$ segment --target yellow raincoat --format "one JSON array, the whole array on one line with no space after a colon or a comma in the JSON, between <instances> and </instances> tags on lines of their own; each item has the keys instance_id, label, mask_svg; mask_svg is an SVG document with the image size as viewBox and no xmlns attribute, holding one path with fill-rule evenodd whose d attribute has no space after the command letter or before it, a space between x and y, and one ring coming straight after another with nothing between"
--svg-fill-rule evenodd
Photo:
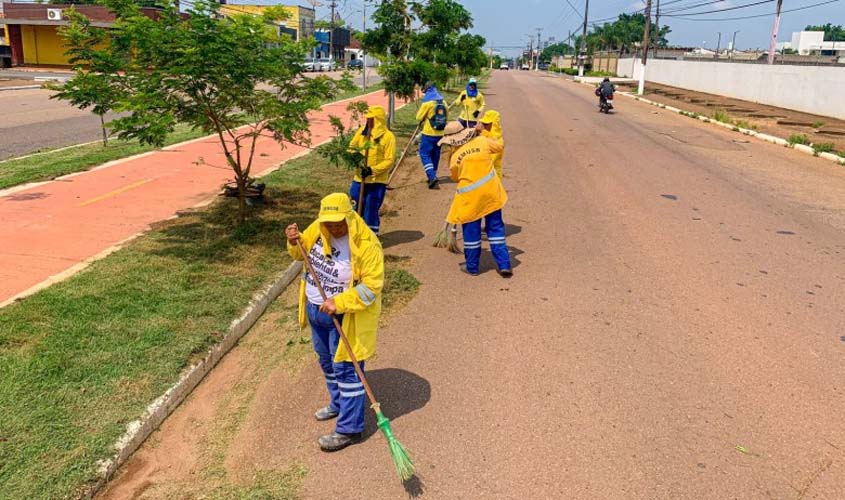
<instances>
[{"instance_id":1,"label":"yellow raincoat","mask_svg":"<svg viewBox=\"0 0 845 500\"><path fill-rule=\"evenodd\" d=\"M371 106L366 114L366 118L374 118L373 130L369 137L362 135L366 126L360 128L350 141L350 150L364 152L368 138L371 144L366 165L373 170L373 175L367 178L365 183L387 183L390 169L394 163L396 150L396 142L394 134L386 126L386 112L382 106ZM356 182L361 182L360 172L356 171L354 178Z\"/></svg>"},{"instance_id":2,"label":"yellow raincoat","mask_svg":"<svg viewBox=\"0 0 845 500\"><path fill-rule=\"evenodd\" d=\"M484 115L480 121L483 123L490 123L492 126L490 131L483 131L481 135L500 142L502 146L502 152L492 153L494 167L499 178L503 179L503 163L504 145L503 134L501 126L501 118L499 112L491 110L484 113Z\"/></svg>"},{"instance_id":3,"label":"yellow raincoat","mask_svg":"<svg viewBox=\"0 0 845 500\"><path fill-rule=\"evenodd\" d=\"M428 101L421 105L416 115L416 122L422 122L422 133L423 135L440 137L444 135L444 130L435 130L431 125L429 120L434 117L435 109L437 105L437 101Z\"/></svg>"},{"instance_id":4,"label":"yellow raincoat","mask_svg":"<svg viewBox=\"0 0 845 500\"><path fill-rule=\"evenodd\" d=\"M337 193L327 196L346 198L338 204L342 207L349 230L349 240L353 280L348 290L333 297L338 314L344 314L342 327L358 360L363 361L373 356L376 346L377 330L382 304L382 291L384 280L383 250L380 241L356 212L352 208L348 196L343 193ZM301 233L301 242L308 253L319 237L328 242L331 236L318 219ZM299 297L299 321L301 328L307 324L305 280L301 279ZM341 341L334 358L335 362L352 361ZM301 261L303 257L297 246L292 246L288 241L287 248L288 252L293 259ZM327 256L331 255L331 245L322 245Z\"/></svg>"},{"instance_id":5,"label":"yellow raincoat","mask_svg":"<svg viewBox=\"0 0 845 500\"><path fill-rule=\"evenodd\" d=\"M452 153L450 163L451 180L458 182L456 193L446 219L448 223L457 224L472 222L500 209L507 203L507 196L500 179L493 166L493 154L503 152L503 144L483 135L473 139Z\"/></svg>"},{"instance_id":6,"label":"yellow raincoat","mask_svg":"<svg viewBox=\"0 0 845 500\"><path fill-rule=\"evenodd\" d=\"M479 119L474 116L475 111L479 111L479 118L485 107L485 101L483 95L479 89L477 96L473 98L468 96L466 90L463 90L450 107L458 106L461 111L460 118L466 121L476 121Z\"/></svg>"}]
</instances>

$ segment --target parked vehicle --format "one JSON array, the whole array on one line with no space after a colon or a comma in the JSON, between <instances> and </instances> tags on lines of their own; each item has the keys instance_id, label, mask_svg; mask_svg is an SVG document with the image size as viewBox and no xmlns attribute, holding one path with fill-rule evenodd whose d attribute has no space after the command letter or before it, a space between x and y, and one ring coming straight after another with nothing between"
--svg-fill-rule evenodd
<instances>
[{"instance_id":1,"label":"parked vehicle","mask_svg":"<svg viewBox=\"0 0 845 500\"><path fill-rule=\"evenodd\" d=\"M526 63L523 63L520 68L522 70L530 70L530 66Z\"/></svg>"},{"instance_id":2,"label":"parked vehicle","mask_svg":"<svg viewBox=\"0 0 845 500\"><path fill-rule=\"evenodd\" d=\"M334 60L326 58L322 58L317 61L315 65L319 65L317 71L333 71L337 68L336 63Z\"/></svg>"},{"instance_id":3,"label":"parked vehicle","mask_svg":"<svg viewBox=\"0 0 845 500\"><path fill-rule=\"evenodd\" d=\"M502 63L499 68L501 70L509 70L509 65L506 63Z\"/></svg>"},{"instance_id":4,"label":"parked vehicle","mask_svg":"<svg viewBox=\"0 0 845 500\"><path fill-rule=\"evenodd\" d=\"M319 69L315 67L315 60L311 58L306 58L303 63L304 71L316 71Z\"/></svg>"},{"instance_id":5,"label":"parked vehicle","mask_svg":"<svg viewBox=\"0 0 845 500\"><path fill-rule=\"evenodd\" d=\"M540 62L538 66L538 69L542 71L547 71L549 68L549 64L544 62Z\"/></svg>"},{"instance_id":6,"label":"parked vehicle","mask_svg":"<svg viewBox=\"0 0 845 500\"><path fill-rule=\"evenodd\" d=\"M362 69L363 67L363 60L361 59L352 59L347 65L347 69Z\"/></svg>"}]
</instances>

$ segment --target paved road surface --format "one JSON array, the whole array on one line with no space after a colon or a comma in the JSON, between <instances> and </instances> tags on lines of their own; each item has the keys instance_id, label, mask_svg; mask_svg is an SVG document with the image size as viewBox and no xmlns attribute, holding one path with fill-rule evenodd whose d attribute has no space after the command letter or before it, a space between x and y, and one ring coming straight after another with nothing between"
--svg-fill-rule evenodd
<instances>
[{"instance_id":1,"label":"paved road surface","mask_svg":"<svg viewBox=\"0 0 845 500\"><path fill-rule=\"evenodd\" d=\"M42 149L55 148L99 140L101 133L99 118L88 111L83 111L69 106L66 102L50 99L51 91L40 89L14 90L0 91L0 107L3 111L3 118L0 122L0 160L23 155ZM6 72L20 78L44 77L42 73ZM368 74L368 85L381 80L374 71ZM355 79L357 84L362 84L359 76ZM340 75L336 72L330 75Z\"/></svg>"},{"instance_id":2,"label":"paved road surface","mask_svg":"<svg viewBox=\"0 0 845 500\"><path fill-rule=\"evenodd\" d=\"M384 240L389 253L411 255L423 287L412 303L381 332L378 356L367 368L381 375L377 386L398 436L412 449L421 475L410 491L429 499L562 499L845 498L845 264L845 173L831 164L619 97L616 115L598 115L591 88L534 74L500 71L492 79L487 102L502 113L507 144L505 170L511 202L504 211L517 275L508 282L498 277L485 250L486 272L474 279L456 271L461 258L430 247L455 187L446 183L438 193L425 190L419 168L410 187L397 190L399 216L388 220ZM314 438L330 427L311 421L310 413L324 403L324 388L315 362L299 377L279 368L262 381L226 457L227 468L245 478L256 469L285 469L296 461L308 468L302 498L398 499L407 497L389 465L384 441L378 434L360 445L331 456L318 452ZM115 484L111 498L126 498L162 483L190 480L192 457L203 453L202 428L221 420L196 409L213 407L221 376L211 378L174 416ZM222 371L230 375L259 355L240 348Z\"/></svg>"}]
</instances>

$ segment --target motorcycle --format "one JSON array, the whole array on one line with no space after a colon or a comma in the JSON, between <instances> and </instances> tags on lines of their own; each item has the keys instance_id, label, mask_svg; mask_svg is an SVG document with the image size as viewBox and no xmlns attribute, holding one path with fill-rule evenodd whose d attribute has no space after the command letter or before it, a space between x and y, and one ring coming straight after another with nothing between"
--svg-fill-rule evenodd
<instances>
[{"instance_id":1,"label":"motorcycle","mask_svg":"<svg viewBox=\"0 0 845 500\"><path fill-rule=\"evenodd\" d=\"M599 97L599 112L603 112L609 114L610 110L614 110L613 103L613 94L610 94L603 98L600 89L596 88L595 95Z\"/></svg>"}]
</instances>

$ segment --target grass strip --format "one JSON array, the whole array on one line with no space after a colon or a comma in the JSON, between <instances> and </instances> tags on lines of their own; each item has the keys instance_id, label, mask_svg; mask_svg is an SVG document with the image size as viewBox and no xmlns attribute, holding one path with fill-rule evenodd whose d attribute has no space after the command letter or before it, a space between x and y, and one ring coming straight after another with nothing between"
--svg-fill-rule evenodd
<instances>
[{"instance_id":1,"label":"grass strip","mask_svg":"<svg viewBox=\"0 0 845 500\"><path fill-rule=\"evenodd\" d=\"M73 147L41 152L35 155L17 159L11 159L0 162L0 190L26 183L51 180L61 176L86 170L108 162L155 150L153 146L140 144L136 141L111 139L106 147L100 142ZM166 141L166 146L209 135L201 130L192 129L186 125L179 125ZM359 88L340 94L335 100L353 98L382 88L381 83L370 86L365 90Z\"/></svg>"},{"instance_id":2,"label":"grass strip","mask_svg":"<svg viewBox=\"0 0 845 500\"><path fill-rule=\"evenodd\" d=\"M261 180L267 183L267 202L253 209L246 224L236 225L236 200L222 198L210 206L161 223L151 231L77 275L0 310L0 498L52 499L77 497L96 477L97 463L113 454L112 445L144 408L176 381L181 373L221 338L232 319L240 314L254 293L291 262L282 246L283 227L294 220L304 228L314 217L324 194L347 190L351 173L328 164L314 153L290 162ZM414 126L415 105L397 111L397 150L404 146ZM412 285L407 276L399 275L402 289Z\"/></svg>"}]
</instances>

